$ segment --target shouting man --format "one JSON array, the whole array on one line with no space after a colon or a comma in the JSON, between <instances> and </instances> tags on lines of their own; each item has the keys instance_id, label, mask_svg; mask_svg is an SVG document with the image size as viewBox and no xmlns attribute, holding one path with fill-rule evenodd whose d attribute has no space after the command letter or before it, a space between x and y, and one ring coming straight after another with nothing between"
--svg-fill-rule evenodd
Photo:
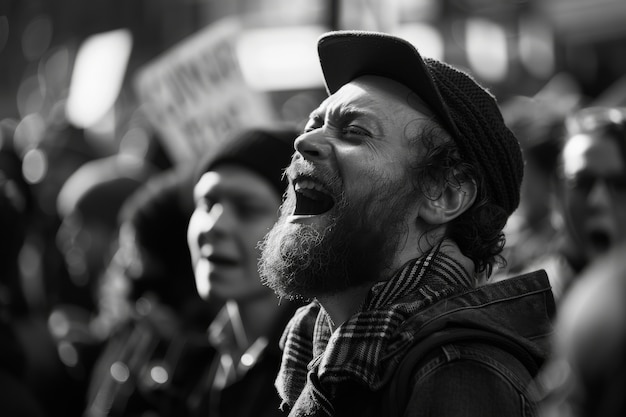
<instances>
[{"instance_id":1,"label":"shouting man","mask_svg":"<svg viewBox=\"0 0 626 417\"><path fill-rule=\"evenodd\" d=\"M321 36L318 49L329 97L312 113L303 133L295 140L295 153L286 172L290 184L280 218L264 240L261 267L262 280L282 298L312 300L295 314L282 336L283 358L276 386L290 415L516 416L531 415L535 410L530 382L546 355L545 336L550 333L553 302L547 277L543 271L493 284L485 283L503 247L503 226L518 204L523 165L519 142L504 124L495 99L469 76L441 62L421 57L412 44L383 33L340 31Z\"/></svg>"}]
</instances>

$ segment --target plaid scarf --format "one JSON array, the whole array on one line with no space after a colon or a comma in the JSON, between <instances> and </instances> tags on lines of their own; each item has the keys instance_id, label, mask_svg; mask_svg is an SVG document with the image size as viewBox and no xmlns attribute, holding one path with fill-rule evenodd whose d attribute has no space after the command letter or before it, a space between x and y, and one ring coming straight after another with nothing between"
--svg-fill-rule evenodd
<instances>
[{"instance_id":1,"label":"plaid scarf","mask_svg":"<svg viewBox=\"0 0 626 417\"><path fill-rule=\"evenodd\" d=\"M437 301L471 288L473 284L473 263L460 252L455 243L446 240L421 257L408 262L389 280L378 283L370 290L361 310L332 333L330 318L317 301L299 309L286 327L281 342L283 353L281 368L276 381L276 386L283 402L291 408L291 415L334 415L332 401L338 385L344 382L351 381L375 391L382 387L395 369L403 351L411 345L414 331L409 328L403 329L401 325L410 317Z\"/></svg>"}]
</instances>

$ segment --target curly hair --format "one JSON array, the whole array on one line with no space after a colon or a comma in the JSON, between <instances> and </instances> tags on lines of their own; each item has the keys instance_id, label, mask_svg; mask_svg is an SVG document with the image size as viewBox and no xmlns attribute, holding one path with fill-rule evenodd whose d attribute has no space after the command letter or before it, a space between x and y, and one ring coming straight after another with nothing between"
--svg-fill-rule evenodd
<instances>
[{"instance_id":1,"label":"curly hair","mask_svg":"<svg viewBox=\"0 0 626 417\"><path fill-rule=\"evenodd\" d=\"M486 272L489 277L495 265L505 265L507 261L500 255L506 242L503 230L508 218L506 210L493 202L492 198L486 193L485 180L478 168L462 158L456 145L447 133L436 122L432 121L425 124L420 133L409 142L416 148L418 141L420 150L417 154L412 177L415 185L426 198L437 199L447 187L459 188L465 181L473 181L477 187L477 197L475 202L463 213L448 223L444 236L454 241L463 253L472 260L478 273Z\"/></svg>"}]
</instances>

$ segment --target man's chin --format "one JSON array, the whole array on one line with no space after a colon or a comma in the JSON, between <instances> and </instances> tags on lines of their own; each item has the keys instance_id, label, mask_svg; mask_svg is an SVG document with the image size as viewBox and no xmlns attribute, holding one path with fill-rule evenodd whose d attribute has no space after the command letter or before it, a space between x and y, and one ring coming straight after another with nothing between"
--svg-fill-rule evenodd
<instances>
[{"instance_id":1,"label":"man's chin","mask_svg":"<svg viewBox=\"0 0 626 417\"><path fill-rule=\"evenodd\" d=\"M363 228L362 217L359 212L352 211L344 205L337 205L322 214L310 214L304 215L294 208L284 210L278 222L266 236L263 242L260 270L263 283L274 290L279 297L288 298L309 299L342 292L354 285L358 285L378 279L383 264L393 247L385 244L385 235L378 230L394 230L394 227L375 227L373 231ZM386 224L389 219L377 218L375 220Z\"/></svg>"},{"instance_id":2,"label":"man's chin","mask_svg":"<svg viewBox=\"0 0 626 417\"><path fill-rule=\"evenodd\" d=\"M209 273L209 267L208 262L203 262L201 261L196 264L194 272L195 278L196 289L200 297L205 300L209 299L210 289L210 285L208 277Z\"/></svg>"},{"instance_id":3,"label":"man's chin","mask_svg":"<svg viewBox=\"0 0 626 417\"><path fill-rule=\"evenodd\" d=\"M317 225L319 221L308 218L313 224L300 222L301 218L291 220L291 216L286 216L280 220L266 236L262 244L262 255L260 265L260 273L263 284L272 289L280 298L295 299L311 299L320 289L320 278L325 274L319 274L320 260L325 259L320 264L328 266L327 257L324 253L329 251L329 247L325 243L324 237Z\"/></svg>"}]
</instances>

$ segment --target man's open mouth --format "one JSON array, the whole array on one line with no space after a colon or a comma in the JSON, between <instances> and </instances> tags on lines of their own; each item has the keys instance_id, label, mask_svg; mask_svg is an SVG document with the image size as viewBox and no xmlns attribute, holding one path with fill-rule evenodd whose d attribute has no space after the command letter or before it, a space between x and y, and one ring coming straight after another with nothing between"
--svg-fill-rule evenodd
<instances>
[{"instance_id":1,"label":"man's open mouth","mask_svg":"<svg viewBox=\"0 0 626 417\"><path fill-rule=\"evenodd\" d=\"M296 205L294 215L317 215L322 214L330 210L334 205L334 201L330 194L320 185L309 179L300 179L295 182L294 188L296 197Z\"/></svg>"}]
</instances>

